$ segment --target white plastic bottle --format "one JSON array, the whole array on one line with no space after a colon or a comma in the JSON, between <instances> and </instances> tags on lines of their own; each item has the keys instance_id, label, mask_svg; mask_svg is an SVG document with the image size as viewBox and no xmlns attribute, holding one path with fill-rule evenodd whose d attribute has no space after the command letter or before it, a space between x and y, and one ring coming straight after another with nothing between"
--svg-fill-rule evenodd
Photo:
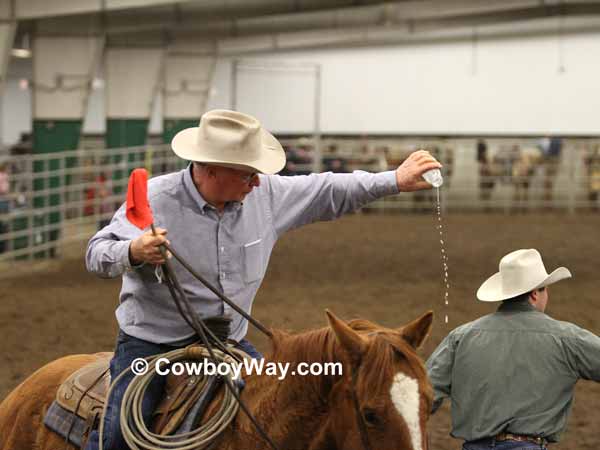
<instances>
[{"instance_id":1,"label":"white plastic bottle","mask_svg":"<svg viewBox=\"0 0 600 450\"><path fill-rule=\"evenodd\" d=\"M426 172L422 175L424 179L434 187L436 188L440 187L443 183L443 178L440 170L438 169L433 169Z\"/></svg>"}]
</instances>

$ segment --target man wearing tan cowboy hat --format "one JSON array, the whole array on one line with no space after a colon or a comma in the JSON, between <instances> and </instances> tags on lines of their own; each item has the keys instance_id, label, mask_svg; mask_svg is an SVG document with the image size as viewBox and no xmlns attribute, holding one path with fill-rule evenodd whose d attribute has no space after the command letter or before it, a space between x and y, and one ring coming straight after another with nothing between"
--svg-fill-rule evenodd
<instances>
[{"instance_id":1,"label":"man wearing tan cowboy hat","mask_svg":"<svg viewBox=\"0 0 600 450\"><path fill-rule=\"evenodd\" d=\"M87 269L103 277L122 276L123 282L116 314L120 329L115 355L111 362L112 379L129 367L133 360L184 346L194 339L194 332L180 317L165 285L158 282L154 274L156 264L164 262L157 246L166 240L167 229L171 246L200 273L246 311L250 312L254 298L265 274L271 252L278 238L288 230L317 221L331 220L384 196L400 192L432 188L422 177L422 173L442 166L426 151L416 151L396 170L374 174L358 171L351 174L326 173L292 177L275 176L284 166L286 159L282 146L255 118L235 111L215 110L203 114L199 126L180 131L171 142L176 155L192 162L185 170L151 179L148 185L148 197L160 235L154 236L151 231L143 233L127 221L124 205L117 211L110 224L95 235L89 242L86 257ZM233 317L230 338L254 358L261 356L246 339L247 322L204 286L192 279L178 263L175 270L197 314L202 317L225 315ZM108 412L105 418L104 449L126 448L120 432L119 407L125 389L132 376L124 377L110 399ZM149 400L144 408L146 418L152 413L155 405ZM96 436L90 439L89 449L98 444Z\"/></svg>"},{"instance_id":2,"label":"man wearing tan cowboy hat","mask_svg":"<svg viewBox=\"0 0 600 450\"><path fill-rule=\"evenodd\" d=\"M538 251L534 249L512 251L501 259L498 272L483 283L477 293L477 299L486 302L502 302L496 312L459 327L451 332L428 359L427 368L435 393L433 411L437 410L447 396L451 399L452 419L452 436L466 441L463 450L520 450L546 447L547 443L558 442L561 433L565 427L573 399L573 390L578 379L600 381L600 338L590 332L570 323L557 321L544 313L548 302L548 286L572 276L568 269L561 267L548 274Z\"/></svg>"}]
</instances>

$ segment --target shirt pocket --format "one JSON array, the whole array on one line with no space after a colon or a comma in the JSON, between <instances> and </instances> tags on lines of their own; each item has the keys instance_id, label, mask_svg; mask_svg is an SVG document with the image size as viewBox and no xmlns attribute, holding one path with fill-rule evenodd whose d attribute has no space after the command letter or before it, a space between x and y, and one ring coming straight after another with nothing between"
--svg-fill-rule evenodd
<instances>
[{"instance_id":1,"label":"shirt pocket","mask_svg":"<svg viewBox=\"0 0 600 450\"><path fill-rule=\"evenodd\" d=\"M243 260L244 268L243 266L244 281L247 283L251 283L261 278L263 270L263 251L263 244L262 239L258 239L251 242L244 244L242 248L243 252Z\"/></svg>"},{"instance_id":2,"label":"shirt pocket","mask_svg":"<svg viewBox=\"0 0 600 450\"><path fill-rule=\"evenodd\" d=\"M137 309L133 299L127 299L120 304L116 312L117 316L120 326L134 326L138 324L137 315Z\"/></svg>"}]
</instances>

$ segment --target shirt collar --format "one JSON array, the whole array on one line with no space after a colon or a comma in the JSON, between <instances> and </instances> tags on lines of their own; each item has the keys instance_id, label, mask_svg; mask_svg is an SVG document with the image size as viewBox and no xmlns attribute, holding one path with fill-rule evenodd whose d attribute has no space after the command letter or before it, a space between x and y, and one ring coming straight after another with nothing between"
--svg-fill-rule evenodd
<instances>
[{"instance_id":1,"label":"shirt collar","mask_svg":"<svg viewBox=\"0 0 600 450\"><path fill-rule=\"evenodd\" d=\"M524 311L534 311L536 310L534 306L530 304L528 299L524 299L522 300L505 301L498 307L498 312L503 312Z\"/></svg>"},{"instance_id":2,"label":"shirt collar","mask_svg":"<svg viewBox=\"0 0 600 450\"><path fill-rule=\"evenodd\" d=\"M183 179L183 183L185 187L188 191L193 200L195 201L199 208L202 213L204 213L207 206L210 206L206 200L201 195L193 181L192 176L192 163L190 163L184 172Z\"/></svg>"},{"instance_id":3,"label":"shirt collar","mask_svg":"<svg viewBox=\"0 0 600 450\"><path fill-rule=\"evenodd\" d=\"M239 202L235 201L236 202L230 202L231 208L234 211L238 211L242 208L243 204L243 202Z\"/></svg>"}]
</instances>

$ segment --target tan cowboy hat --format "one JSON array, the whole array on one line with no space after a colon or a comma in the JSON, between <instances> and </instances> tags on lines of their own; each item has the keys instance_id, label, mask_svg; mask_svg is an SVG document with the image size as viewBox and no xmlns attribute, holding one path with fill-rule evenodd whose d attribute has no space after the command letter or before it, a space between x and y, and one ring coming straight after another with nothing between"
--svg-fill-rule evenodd
<instances>
[{"instance_id":1,"label":"tan cowboy hat","mask_svg":"<svg viewBox=\"0 0 600 450\"><path fill-rule=\"evenodd\" d=\"M173 151L180 157L187 160L230 167L253 170L266 174L273 174L278 172L284 167L286 160L285 153L281 145L275 137L263 128L258 120L251 116L239 112L226 110L212 110L202 115L199 126L185 129L177 133L171 143Z\"/></svg>"},{"instance_id":2,"label":"tan cowboy hat","mask_svg":"<svg viewBox=\"0 0 600 450\"><path fill-rule=\"evenodd\" d=\"M559 267L550 274L546 272L540 253L534 249L522 249L511 252L502 258L499 265L499 272L493 275L484 282L477 291L477 297L480 301L491 302L506 300L549 285L561 280L572 276L569 270L563 267Z\"/></svg>"}]
</instances>

